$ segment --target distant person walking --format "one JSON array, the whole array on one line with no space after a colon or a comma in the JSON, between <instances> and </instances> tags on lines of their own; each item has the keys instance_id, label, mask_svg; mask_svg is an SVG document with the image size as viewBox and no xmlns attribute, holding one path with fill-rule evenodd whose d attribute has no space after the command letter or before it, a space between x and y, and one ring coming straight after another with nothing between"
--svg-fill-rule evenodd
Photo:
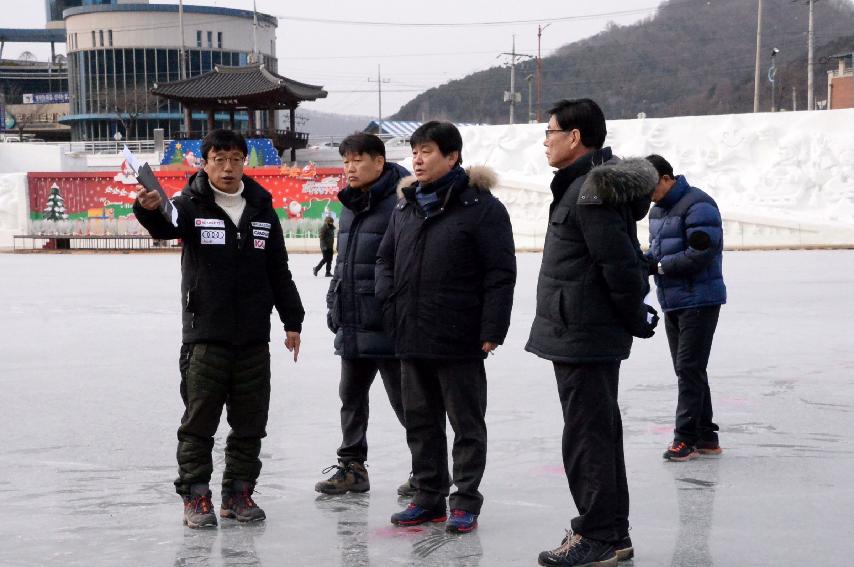
<instances>
[{"instance_id":1,"label":"distant person walking","mask_svg":"<svg viewBox=\"0 0 854 567\"><path fill-rule=\"evenodd\" d=\"M665 326L675 373L678 378L678 400L675 419L674 439L662 456L669 461L687 461L702 454L716 455L721 453L718 436L718 427L713 421L713 411L707 372L707 366L721 306L726 303L726 290L722 273L723 232L720 212L714 200L702 190L691 186L683 175L675 176L671 164L655 153L646 158L656 169L660 177L652 196L654 204L649 216L650 247L647 256L656 285L659 303L665 315Z\"/></svg>"},{"instance_id":2,"label":"distant person walking","mask_svg":"<svg viewBox=\"0 0 854 567\"><path fill-rule=\"evenodd\" d=\"M319 232L320 247L323 257L319 264L313 268L313 273L316 277L321 267L326 266L325 277L332 277L331 269L334 250L335 232L334 220L331 216L327 216L324 223Z\"/></svg>"}]
</instances>

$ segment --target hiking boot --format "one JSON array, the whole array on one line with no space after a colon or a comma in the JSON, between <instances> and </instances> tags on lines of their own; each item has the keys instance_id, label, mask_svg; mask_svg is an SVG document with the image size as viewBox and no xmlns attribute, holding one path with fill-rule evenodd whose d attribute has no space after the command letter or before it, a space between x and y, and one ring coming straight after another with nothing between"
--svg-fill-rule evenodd
<instances>
[{"instance_id":1,"label":"hiking boot","mask_svg":"<svg viewBox=\"0 0 854 567\"><path fill-rule=\"evenodd\" d=\"M315 486L315 491L331 495L344 494L348 492L362 493L370 490L370 484L368 474L364 464L358 462L340 463L339 464L330 466L322 470L322 474L326 474L334 469L338 469L328 480L318 482Z\"/></svg>"},{"instance_id":2,"label":"hiking boot","mask_svg":"<svg viewBox=\"0 0 854 567\"><path fill-rule=\"evenodd\" d=\"M593 566L602 567L615 567L618 560L613 546L609 543L584 537L580 534L574 534L568 531L566 536L558 547L552 550L540 552L538 559L538 564L544 566L577 567Z\"/></svg>"},{"instance_id":3,"label":"hiking boot","mask_svg":"<svg viewBox=\"0 0 854 567\"><path fill-rule=\"evenodd\" d=\"M630 536L625 536L616 542L613 546L618 561L624 561L634 557L634 552L632 542Z\"/></svg>"},{"instance_id":4,"label":"hiking boot","mask_svg":"<svg viewBox=\"0 0 854 567\"><path fill-rule=\"evenodd\" d=\"M445 509L429 510L410 503L406 509L391 516L391 523L398 526L412 526L430 522L436 523L445 522L447 518Z\"/></svg>"},{"instance_id":5,"label":"hiking boot","mask_svg":"<svg viewBox=\"0 0 854 567\"><path fill-rule=\"evenodd\" d=\"M192 529L218 526L211 499L211 493L207 484L194 484L190 486L190 494L183 496L184 506L183 523Z\"/></svg>"},{"instance_id":6,"label":"hiking boot","mask_svg":"<svg viewBox=\"0 0 854 567\"><path fill-rule=\"evenodd\" d=\"M408 497L410 498L415 496L417 490L412 483L412 477L410 476L406 481L397 488L397 492L399 496L404 497Z\"/></svg>"},{"instance_id":7,"label":"hiking boot","mask_svg":"<svg viewBox=\"0 0 854 567\"><path fill-rule=\"evenodd\" d=\"M231 518L235 519L239 522L256 522L266 520L266 513L256 504L252 498L252 494L254 489L254 483L238 480L234 480L231 485L231 489L224 489L222 495L222 503L220 513L220 517L225 518Z\"/></svg>"},{"instance_id":8,"label":"hiking boot","mask_svg":"<svg viewBox=\"0 0 854 567\"><path fill-rule=\"evenodd\" d=\"M462 533L467 533L472 531L477 528L477 521L478 515L459 509L451 509L451 514L446 525L446 530L449 532Z\"/></svg>"},{"instance_id":9,"label":"hiking boot","mask_svg":"<svg viewBox=\"0 0 854 567\"><path fill-rule=\"evenodd\" d=\"M664 453L663 458L669 461L683 462L697 458L699 454L694 446L687 445L684 441L674 440Z\"/></svg>"},{"instance_id":10,"label":"hiking boot","mask_svg":"<svg viewBox=\"0 0 854 567\"><path fill-rule=\"evenodd\" d=\"M697 444L696 448L699 454L704 455L719 455L723 452L717 440L708 440L710 441L699 440Z\"/></svg>"},{"instance_id":11,"label":"hiking boot","mask_svg":"<svg viewBox=\"0 0 854 567\"><path fill-rule=\"evenodd\" d=\"M312 270L314 276L316 277L319 271L319 267L314 267Z\"/></svg>"}]
</instances>

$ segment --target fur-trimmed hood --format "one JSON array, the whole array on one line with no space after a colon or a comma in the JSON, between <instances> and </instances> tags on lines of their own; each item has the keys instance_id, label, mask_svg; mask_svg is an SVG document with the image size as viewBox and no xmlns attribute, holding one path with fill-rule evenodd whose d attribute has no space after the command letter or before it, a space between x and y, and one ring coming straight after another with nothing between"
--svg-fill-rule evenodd
<instances>
[{"instance_id":1,"label":"fur-trimmed hood","mask_svg":"<svg viewBox=\"0 0 854 567\"><path fill-rule=\"evenodd\" d=\"M642 158L631 158L604 164L593 168L588 174L579 192L578 204L624 204L643 199L648 200L659 179L659 175L650 162Z\"/></svg>"},{"instance_id":2,"label":"fur-trimmed hood","mask_svg":"<svg viewBox=\"0 0 854 567\"><path fill-rule=\"evenodd\" d=\"M465 171L469 179L469 186L481 191L491 192L491 189L497 185L498 177L495 171L488 166L478 165L466 168ZM417 179L414 175L410 175L400 180L397 187L397 193L400 198L404 198L403 189L413 186L417 183Z\"/></svg>"}]
</instances>

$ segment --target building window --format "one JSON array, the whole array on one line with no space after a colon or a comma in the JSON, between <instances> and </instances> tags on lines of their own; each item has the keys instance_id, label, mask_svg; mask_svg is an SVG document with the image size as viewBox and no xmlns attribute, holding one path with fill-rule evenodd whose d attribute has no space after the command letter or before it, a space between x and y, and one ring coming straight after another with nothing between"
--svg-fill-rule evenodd
<instances>
[{"instance_id":1,"label":"building window","mask_svg":"<svg viewBox=\"0 0 854 567\"><path fill-rule=\"evenodd\" d=\"M212 48L213 46L213 32L211 31L207 31L207 47Z\"/></svg>"},{"instance_id":2,"label":"building window","mask_svg":"<svg viewBox=\"0 0 854 567\"><path fill-rule=\"evenodd\" d=\"M108 30L108 44L111 48L113 45L113 32L112 30Z\"/></svg>"},{"instance_id":3,"label":"building window","mask_svg":"<svg viewBox=\"0 0 854 567\"><path fill-rule=\"evenodd\" d=\"M223 34L220 30L220 32L217 32L217 48L222 49L223 45Z\"/></svg>"},{"instance_id":4,"label":"building window","mask_svg":"<svg viewBox=\"0 0 854 567\"><path fill-rule=\"evenodd\" d=\"M92 48L97 47L96 40L96 32L93 30L92 32L91 30Z\"/></svg>"},{"instance_id":5,"label":"building window","mask_svg":"<svg viewBox=\"0 0 854 567\"><path fill-rule=\"evenodd\" d=\"M197 30L196 37L196 46L198 47L202 47L202 32L201 30Z\"/></svg>"},{"instance_id":6,"label":"building window","mask_svg":"<svg viewBox=\"0 0 854 567\"><path fill-rule=\"evenodd\" d=\"M104 45L104 34L103 30L99 30L99 43L100 47L103 47Z\"/></svg>"}]
</instances>

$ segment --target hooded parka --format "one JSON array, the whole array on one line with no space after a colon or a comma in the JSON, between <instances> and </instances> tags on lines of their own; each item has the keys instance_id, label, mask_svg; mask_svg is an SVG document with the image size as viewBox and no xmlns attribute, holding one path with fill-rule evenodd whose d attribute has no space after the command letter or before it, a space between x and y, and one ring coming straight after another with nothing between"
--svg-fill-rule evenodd
<instances>
[{"instance_id":1,"label":"hooded parka","mask_svg":"<svg viewBox=\"0 0 854 567\"><path fill-rule=\"evenodd\" d=\"M555 174L551 187L553 194L540 274L538 279L536 312L526 350L548 360L576 364L616 361L628 358L633 336L645 337L652 334L643 299L649 290L646 264L642 256L637 236L636 223L648 212L651 193L658 179L656 171L646 160L638 159L621 161L612 155L609 147L593 151Z\"/></svg>"},{"instance_id":2,"label":"hooded parka","mask_svg":"<svg viewBox=\"0 0 854 567\"><path fill-rule=\"evenodd\" d=\"M503 343L509 327L516 273L515 250L509 216L503 204L491 194L490 189L495 183L495 173L484 167L473 167L466 171L458 167L441 179L420 188L425 192L435 192L439 202L435 208L426 213L418 203L416 195L419 185L414 178L402 180L400 191L402 196L391 217L388 229L379 248L376 270L376 295L383 303L384 321L393 334L395 354L401 358L450 360L481 359L487 355L481 350L483 342Z\"/></svg>"}]
</instances>

